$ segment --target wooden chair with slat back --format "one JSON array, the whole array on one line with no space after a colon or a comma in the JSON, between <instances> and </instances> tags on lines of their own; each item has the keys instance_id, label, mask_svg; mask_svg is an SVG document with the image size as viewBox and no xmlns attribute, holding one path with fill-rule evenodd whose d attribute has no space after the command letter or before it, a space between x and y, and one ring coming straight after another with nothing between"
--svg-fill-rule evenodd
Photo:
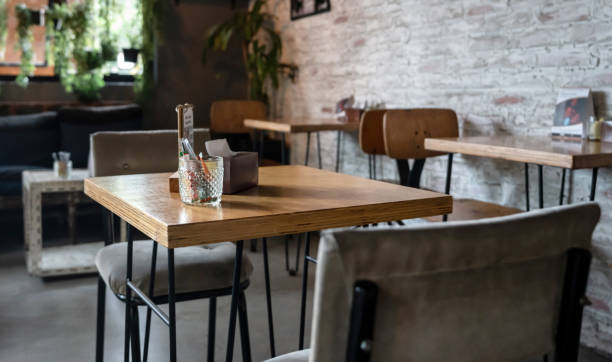
<instances>
[{"instance_id":1,"label":"wooden chair with slat back","mask_svg":"<svg viewBox=\"0 0 612 362\"><path fill-rule=\"evenodd\" d=\"M424 138L458 137L458 121L456 113L450 109L421 108L417 109L387 110L383 118L383 134L385 151L388 156L396 160L400 177L400 184L407 186L419 188L421 175L426 158L444 155L444 153L426 150L424 146ZM508 215L520 212L520 210L475 200L454 200L453 213L449 217L454 220L476 219ZM450 181L452 166L452 154L450 154L447 172L446 193L450 193ZM411 171L408 159L414 159ZM437 221L440 217L430 219Z\"/></svg>"},{"instance_id":2,"label":"wooden chair with slat back","mask_svg":"<svg viewBox=\"0 0 612 362\"><path fill-rule=\"evenodd\" d=\"M385 148L383 130L383 120L386 110L384 109L377 109L375 110L369 110L363 113L360 121L359 136L359 143L361 148L364 153L368 154L369 171L370 177L376 179L376 155L385 155Z\"/></svg>"},{"instance_id":3,"label":"wooden chair with slat back","mask_svg":"<svg viewBox=\"0 0 612 362\"><path fill-rule=\"evenodd\" d=\"M210 128L213 138L227 138L230 145L234 150L249 151L253 149L252 145L251 130L243 125L244 119L248 118L255 119L266 119L267 108L265 104L259 101L241 100L225 100L211 103L210 116L211 123Z\"/></svg>"}]
</instances>

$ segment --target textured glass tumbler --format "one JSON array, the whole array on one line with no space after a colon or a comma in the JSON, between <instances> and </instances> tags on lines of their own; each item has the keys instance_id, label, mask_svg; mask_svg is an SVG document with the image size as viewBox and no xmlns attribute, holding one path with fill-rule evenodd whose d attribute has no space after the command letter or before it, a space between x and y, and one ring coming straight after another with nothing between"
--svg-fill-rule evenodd
<instances>
[{"instance_id":1,"label":"textured glass tumbler","mask_svg":"<svg viewBox=\"0 0 612 362\"><path fill-rule=\"evenodd\" d=\"M180 197L183 202L190 205L202 206L211 205L217 205L220 203L223 189L223 159L220 157L208 157L201 161L179 159L179 168L178 173Z\"/></svg>"}]
</instances>

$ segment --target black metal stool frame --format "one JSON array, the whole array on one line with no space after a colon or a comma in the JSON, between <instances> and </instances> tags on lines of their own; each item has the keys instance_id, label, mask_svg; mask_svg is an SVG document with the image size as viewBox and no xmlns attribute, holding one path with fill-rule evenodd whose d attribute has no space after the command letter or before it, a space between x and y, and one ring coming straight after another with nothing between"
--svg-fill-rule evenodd
<instances>
[{"instance_id":1,"label":"black metal stool frame","mask_svg":"<svg viewBox=\"0 0 612 362\"><path fill-rule=\"evenodd\" d=\"M214 357L214 328L216 313L216 296L232 295L229 332L227 350L227 360L231 361L233 357L233 350L237 313L240 320L240 326L243 360L251 362L251 356L246 301L243 290L249 285L248 281L240 283L243 243L242 239L236 243L236 255L232 287L200 292L183 293L175 294L174 249L168 249L168 295L153 297L155 269L157 250L157 242L153 241L153 254L151 267L152 271L149 288L149 297L131 282L132 270L133 239L131 234L131 226L127 223L127 286L125 296L115 295L126 303L125 320L124 361L128 362L130 354L130 344L132 351L132 361L140 361L139 331L137 305L147 305L147 316L145 342L145 361L147 354L151 310L169 327L170 349L170 361L175 362L177 357L176 344L176 326L175 303L181 301L210 298L209 327L213 327L212 334L209 329L208 352L208 361L212 361ZM96 347L96 362L103 362L106 284L99 276L98 287L98 305ZM107 211L105 245L109 245L114 238L114 217L111 211ZM169 315L165 314L157 305L168 303ZM138 298L132 299L132 290Z\"/></svg>"}]
</instances>

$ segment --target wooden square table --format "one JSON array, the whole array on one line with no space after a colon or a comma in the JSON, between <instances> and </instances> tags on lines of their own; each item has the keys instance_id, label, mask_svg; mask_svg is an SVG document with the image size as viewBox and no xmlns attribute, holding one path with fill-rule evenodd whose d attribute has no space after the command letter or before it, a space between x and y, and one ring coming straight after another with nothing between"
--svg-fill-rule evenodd
<instances>
[{"instance_id":1,"label":"wooden square table","mask_svg":"<svg viewBox=\"0 0 612 362\"><path fill-rule=\"evenodd\" d=\"M174 248L226 241L236 241L236 250L227 355L227 361L232 360L240 270L242 258L243 240L248 239L300 233L331 228L370 224L380 222L447 214L452 211L452 199L448 195L301 166L260 167L259 186L237 194L224 195L220 205L216 207L199 207L183 204L178 194L168 192L168 173L162 174L130 175L92 178L85 181L85 193L94 200L152 239L168 248L169 282L169 307L170 351L171 361L176 361L176 339L174 283ZM273 339L271 324L268 269L265 263L266 282L271 343ZM132 269L130 254L132 240L128 237L128 270ZM135 287L130 286L139 296L147 295ZM156 307L147 303L150 309ZM131 277L128 271L128 282Z\"/></svg>"},{"instance_id":2,"label":"wooden square table","mask_svg":"<svg viewBox=\"0 0 612 362\"><path fill-rule=\"evenodd\" d=\"M562 167L562 176L559 203L563 203L566 170L592 168L592 178L590 196L590 200L594 200L595 196L598 168L612 166L612 143L595 141L566 139L559 139L548 136L529 136L513 135L511 136L487 136L444 138L425 138L424 146L427 150L452 153L459 153L476 156L521 162L525 164L526 202L526 209L529 210L529 176L528 165L532 163L538 165L539 182L539 207L543 208L543 166Z\"/></svg>"},{"instance_id":3,"label":"wooden square table","mask_svg":"<svg viewBox=\"0 0 612 362\"><path fill-rule=\"evenodd\" d=\"M276 120L244 119L244 126L255 130L259 133L260 143L260 151L261 158L263 161L263 135L265 131L279 132L281 135L281 163L286 165L285 148L286 133L307 133L307 141L305 159L305 165L308 165L311 132L315 132L317 137L318 164L320 169L322 165L319 133L323 131L337 131L336 164L335 171L339 172L340 167L342 136L342 132L351 132L359 130L360 123L356 122L340 122L334 119L304 119Z\"/></svg>"}]
</instances>

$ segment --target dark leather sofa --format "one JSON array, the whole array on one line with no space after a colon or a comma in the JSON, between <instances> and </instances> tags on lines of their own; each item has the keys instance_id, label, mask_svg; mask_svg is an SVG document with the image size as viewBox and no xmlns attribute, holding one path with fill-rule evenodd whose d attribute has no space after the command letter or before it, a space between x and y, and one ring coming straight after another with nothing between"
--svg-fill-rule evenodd
<instances>
[{"instance_id":1,"label":"dark leather sofa","mask_svg":"<svg viewBox=\"0 0 612 362\"><path fill-rule=\"evenodd\" d=\"M48 112L0 117L0 200L13 204L21 199L21 172L27 170L52 168L52 152L61 151L72 152L73 168L86 168L89 151L89 135L99 131L112 131L135 130L141 129L142 119L142 111L138 105L128 104L129 105L90 107L64 107L55 112Z\"/></svg>"}]
</instances>

